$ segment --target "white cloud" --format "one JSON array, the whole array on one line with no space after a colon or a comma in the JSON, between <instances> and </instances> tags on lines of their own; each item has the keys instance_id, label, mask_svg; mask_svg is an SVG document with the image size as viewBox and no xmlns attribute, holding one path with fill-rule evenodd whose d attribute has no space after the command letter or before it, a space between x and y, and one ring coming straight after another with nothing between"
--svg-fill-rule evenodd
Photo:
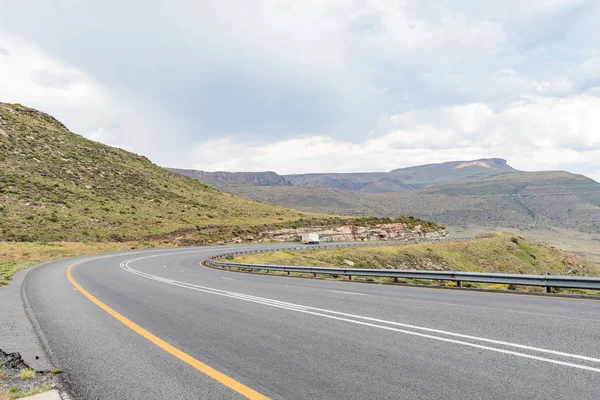
<instances>
[{"instance_id":1,"label":"white cloud","mask_svg":"<svg viewBox=\"0 0 600 400\"><path fill-rule=\"evenodd\" d=\"M207 170L273 170L283 173L365 171L383 171L417 164L488 157L505 157L514 167L526 170L560 169L568 166L573 172L600 170L600 114L600 97L580 95L567 98L541 98L515 102L503 110L495 111L483 104L471 104L419 111L392 116L385 122L386 132L362 142L354 143L319 135L310 135L258 145L251 142L241 142L234 137L198 143L193 152L197 168Z\"/></svg>"},{"instance_id":2,"label":"white cloud","mask_svg":"<svg viewBox=\"0 0 600 400\"><path fill-rule=\"evenodd\" d=\"M31 4L12 0L0 3L0 101L18 101L50 112L80 134L144 154L161 165L210 169L273 169L283 172L384 169L417 163L502 155L517 167L528 169L561 168L591 173L598 169L594 151L599 148L597 101L600 95L598 35L600 11L595 0L537 0L524 3L518 0L407 2L393 0L307 1L263 0L191 3L183 0L145 4L107 0L101 3L60 0Z\"/></svg>"},{"instance_id":3,"label":"white cloud","mask_svg":"<svg viewBox=\"0 0 600 400\"><path fill-rule=\"evenodd\" d=\"M167 125L177 130L178 124L171 120L161 121L156 117L161 114L152 112L154 106L145 104L137 108L132 99L106 88L83 71L54 58L25 39L0 31L0 42L5 50L0 55L0 101L18 103L41 110L54 116L75 132L96 141L145 154L152 153L154 149L161 147L160 142L170 142L168 135L156 135L168 131ZM140 110L146 114L140 116Z\"/></svg>"},{"instance_id":4,"label":"white cloud","mask_svg":"<svg viewBox=\"0 0 600 400\"><path fill-rule=\"evenodd\" d=\"M96 104L106 102L106 96L100 87L83 72L67 65L45 54L30 43L0 32L0 41L6 50L4 54L0 56L0 84L4 101L19 101L52 112L60 113L66 108L79 107L83 109L92 107Z\"/></svg>"}]
</instances>

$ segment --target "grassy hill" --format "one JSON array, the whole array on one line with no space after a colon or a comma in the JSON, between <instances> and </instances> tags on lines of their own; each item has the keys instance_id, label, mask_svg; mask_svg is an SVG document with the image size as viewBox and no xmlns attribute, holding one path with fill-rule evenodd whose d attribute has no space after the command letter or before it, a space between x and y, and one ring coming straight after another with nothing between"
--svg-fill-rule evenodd
<instances>
[{"instance_id":1,"label":"grassy hill","mask_svg":"<svg viewBox=\"0 0 600 400\"><path fill-rule=\"evenodd\" d=\"M283 251L236 256L233 262L260 263L282 265L301 265L349 268L345 261L353 262L355 268L405 269L428 270L452 270L478 272L567 275L582 276L600 276L600 265L594 264L585 258L564 252L554 247L539 243L531 242L521 237L516 237L509 234L493 234L488 237L462 242L423 243L411 245L403 245L313 250L305 252Z\"/></svg>"},{"instance_id":2,"label":"grassy hill","mask_svg":"<svg viewBox=\"0 0 600 400\"><path fill-rule=\"evenodd\" d=\"M122 150L91 141L71 132L61 123L49 115L20 105L0 103L0 241L85 241L138 239L209 226L246 226L294 221L300 218L311 219L311 215L281 207L266 204L223 193L198 181L157 166L144 157Z\"/></svg>"},{"instance_id":3,"label":"grassy hill","mask_svg":"<svg viewBox=\"0 0 600 400\"><path fill-rule=\"evenodd\" d=\"M530 228L562 227L595 234L600 233L600 184L586 177L561 171L549 172L522 172L502 174L474 180L463 180L444 185L433 186L415 191L399 193L367 193L340 191L327 188L280 187L233 187L226 189L233 193L275 204L318 212L344 212L349 214L382 216L409 214L450 226L463 226L470 225Z\"/></svg>"}]
</instances>

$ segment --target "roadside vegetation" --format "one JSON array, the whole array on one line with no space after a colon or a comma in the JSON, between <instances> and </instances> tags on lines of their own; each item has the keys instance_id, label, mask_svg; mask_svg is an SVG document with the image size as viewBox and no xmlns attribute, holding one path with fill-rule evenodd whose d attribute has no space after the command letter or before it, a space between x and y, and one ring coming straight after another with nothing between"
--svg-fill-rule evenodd
<instances>
[{"instance_id":1,"label":"roadside vegetation","mask_svg":"<svg viewBox=\"0 0 600 400\"><path fill-rule=\"evenodd\" d=\"M46 261L57 259L125 250L149 248L159 245L159 243L143 242L130 242L118 243L106 242L96 243L92 242L82 243L65 242L55 243L30 243L8 242L0 242L0 287L7 284L10 279L16 272ZM167 244L160 243L161 248L167 246Z\"/></svg>"},{"instance_id":2,"label":"roadside vegetation","mask_svg":"<svg viewBox=\"0 0 600 400\"><path fill-rule=\"evenodd\" d=\"M542 274L588 276L600 276L600 266L582 257L562 251L549 245L529 241L519 236L501 234L489 234L483 238L460 242L421 243L415 244L300 251L283 251L234 256L232 262L283 265L298 265L328 267L400 269L483 272L530 274ZM466 282L465 286L498 289L507 289L508 285L471 284ZM434 284L435 282L424 280L406 280L407 283ZM540 291L544 288L518 287L530 291ZM574 293L586 293L589 291L567 290ZM438 284L451 286L455 283L443 283ZM371 277L364 280L376 280ZM383 278L384 283L390 280Z\"/></svg>"},{"instance_id":3,"label":"roadside vegetation","mask_svg":"<svg viewBox=\"0 0 600 400\"><path fill-rule=\"evenodd\" d=\"M26 390L22 390L19 385L15 385L3 393L0 393L0 400L9 400L22 398L31 396L45 392L49 391L53 388L49 385L45 385L38 387L31 388Z\"/></svg>"},{"instance_id":4,"label":"roadside vegetation","mask_svg":"<svg viewBox=\"0 0 600 400\"><path fill-rule=\"evenodd\" d=\"M37 372L26 365L17 353L6 354L0 349L0 400L16 399L30 396L48 391L54 388L60 389L61 384L53 374L46 372Z\"/></svg>"}]
</instances>

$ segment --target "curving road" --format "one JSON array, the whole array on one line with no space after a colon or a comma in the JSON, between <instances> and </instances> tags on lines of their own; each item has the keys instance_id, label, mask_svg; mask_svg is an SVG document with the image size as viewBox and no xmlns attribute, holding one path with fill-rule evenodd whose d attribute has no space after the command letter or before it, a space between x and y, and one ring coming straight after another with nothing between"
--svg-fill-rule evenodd
<instances>
[{"instance_id":1,"label":"curving road","mask_svg":"<svg viewBox=\"0 0 600 400\"><path fill-rule=\"evenodd\" d=\"M65 371L64 376L76 399L230 399L248 397L283 399L600 399L600 302L541 297L377 285L237 273L210 269L198 265L203 258L229 251L244 250L246 246L135 251L92 258L72 266L73 260L60 260L30 271L22 289L54 363Z\"/></svg>"}]
</instances>

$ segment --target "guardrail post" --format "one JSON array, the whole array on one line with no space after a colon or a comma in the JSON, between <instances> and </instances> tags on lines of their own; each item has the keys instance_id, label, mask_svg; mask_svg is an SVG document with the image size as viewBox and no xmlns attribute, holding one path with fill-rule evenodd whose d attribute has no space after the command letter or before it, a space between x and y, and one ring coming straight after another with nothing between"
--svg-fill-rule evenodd
<instances>
[{"instance_id":1,"label":"guardrail post","mask_svg":"<svg viewBox=\"0 0 600 400\"><path fill-rule=\"evenodd\" d=\"M315 274L314 272L313 275L316 279L317 275L316 272Z\"/></svg>"},{"instance_id":2,"label":"guardrail post","mask_svg":"<svg viewBox=\"0 0 600 400\"><path fill-rule=\"evenodd\" d=\"M552 291L552 287L548 286L546 288L546 293L551 293Z\"/></svg>"},{"instance_id":3,"label":"guardrail post","mask_svg":"<svg viewBox=\"0 0 600 400\"><path fill-rule=\"evenodd\" d=\"M461 288L463 287L462 282L463 281L456 281L456 283L457 287Z\"/></svg>"},{"instance_id":4,"label":"guardrail post","mask_svg":"<svg viewBox=\"0 0 600 400\"><path fill-rule=\"evenodd\" d=\"M398 277L394 277L394 282L398 283L396 282L398 282Z\"/></svg>"},{"instance_id":5,"label":"guardrail post","mask_svg":"<svg viewBox=\"0 0 600 400\"><path fill-rule=\"evenodd\" d=\"M351 275L348 276L350 281L351 279L352 281L352 276Z\"/></svg>"}]
</instances>

